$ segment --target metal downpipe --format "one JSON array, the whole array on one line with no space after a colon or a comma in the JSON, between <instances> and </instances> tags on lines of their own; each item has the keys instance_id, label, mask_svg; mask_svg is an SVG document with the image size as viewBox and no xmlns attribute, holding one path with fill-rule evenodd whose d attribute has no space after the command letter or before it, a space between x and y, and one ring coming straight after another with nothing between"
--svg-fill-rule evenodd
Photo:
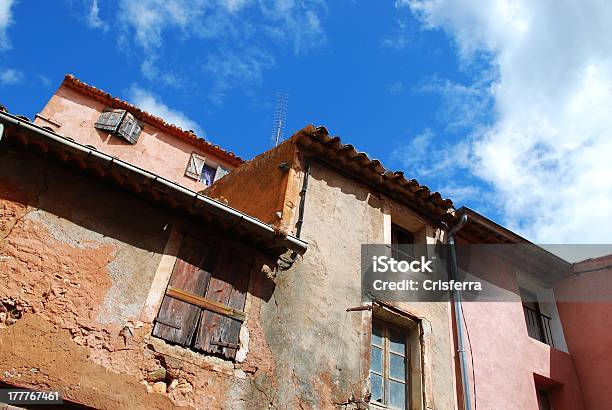
<instances>
[{"instance_id":1,"label":"metal downpipe","mask_svg":"<svg viewBox=\"0 0 612 410\"><path fill-rule=\"evenodd\" d=\"M469 375L467 367L467 361L465 348L465 344L463 336L463 326L464 328L461 296L461 292L455 289L452 292L454 308L458 348L459 357L462 380L462 388L464 400L464 406L465 410L472 410L472 405L471 401ZM457 224L449 231L447 243L448 243L450 252L450 280L457 280L457 274L458 270L455 246L455 236L459 230L463 228L467 222L468 216L464 213Z\"/></svg>"}]
</instances>

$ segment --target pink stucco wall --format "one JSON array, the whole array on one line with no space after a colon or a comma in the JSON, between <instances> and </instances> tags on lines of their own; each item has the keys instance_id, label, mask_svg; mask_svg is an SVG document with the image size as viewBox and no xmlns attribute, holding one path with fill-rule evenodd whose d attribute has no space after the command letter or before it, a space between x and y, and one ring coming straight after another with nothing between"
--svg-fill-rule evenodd
<instances>
[{"instance_id":1,"label":"pink stucco wall","mask_svg":"<svg viewBox=\"0 0 612 410\"><path fill-rule=\"evenodd\" d=\"M548 388L556 410L579 410L584 408L580 386L577 378L572 355L556 349L529 337L520 296L509 293L512 297L516 296L516 302L463 302L463 309L467 331L464 335L469 334L469 342L467 348L469 361L474 363L473 370L470 364L470 375L471 387L476 389L475 400L478 409L500 409L537 410L536 379L539 387ZM518 281L515 274L516 268L506 262L491 255L472 255L472 263L469 270L505 287L510 290L518 291Z\"/></svg>"},{"instance_id":2,"label":"pink stucco wall","mask_svg":"<svg viewBox=\"0 0 612 410\"><path fill-rule=\"evenodd\" d=\"M74 89L62 85L51 98L35 121L36 125L52 127L59 134L73 138L79 143L90 145L103 152L150 171L162 176L187 188L198 191L206 187L202 183L185 176L185 170L192 152L196 152L224 167L230 169L235 167L222 159L201 151L197 146L146 123L137 143L132 145L117 137L95 128L94 125L102 111L106 108L105 104ZM53 122L46 121L40 117L49 119Z\"/></svg>"},{"instance_id":3,"label":"pink stucco wall","mask_svg":"<svg viewBox=\"0 0 612 410\"><path fill-rule=\"evenodd\" d=\"M574 271L583 271L601 267L605 269L580 274L569 278L555 287L555 294L558 301L563 301L557 303L559 314L563 325L568 347L573 356L577 372L583 392L585 407L590 410L601 410L610 408L612 401L612 388L610 388L610 375L612 375L612 328L610 322L612 315L612 283L610 279L612 275L612 255L578 263L574 267Z\"/></svg>"}]
</instances>

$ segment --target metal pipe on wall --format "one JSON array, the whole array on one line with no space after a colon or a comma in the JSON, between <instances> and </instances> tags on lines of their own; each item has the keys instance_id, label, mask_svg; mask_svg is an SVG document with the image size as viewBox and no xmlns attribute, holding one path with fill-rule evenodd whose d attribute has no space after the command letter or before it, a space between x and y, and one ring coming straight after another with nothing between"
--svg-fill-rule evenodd
<instances>
[{"instance_id":1,"label":"metal pipe on wall","mask_svg":"<svg viewBox=\"0 0 612 410\"><path fill-rule=\"evenodd\" d=\"M454 288L452 295L454 308L456 328L459 358L462 380L462 389L463 393L465 410L472 410L469 376L467 366L467 360L463 335L463 326L464 328L461 295L460 291ZM467 222L468 216L464 213L458 222L449 232L447 242L449 246L450 256L450 270L449 274L451 280L457 280L457 274L458 270L455 246L455 236L459 230L463 228Z\"/></svg>"}]
</instances>

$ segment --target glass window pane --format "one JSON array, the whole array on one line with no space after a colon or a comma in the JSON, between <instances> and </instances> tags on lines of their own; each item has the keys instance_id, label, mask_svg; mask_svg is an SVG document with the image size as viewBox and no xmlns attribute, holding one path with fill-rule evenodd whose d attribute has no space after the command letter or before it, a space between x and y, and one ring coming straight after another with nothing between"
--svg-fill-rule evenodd
<instances>
[{"instance_id":1,"label":"glass window pane","mask_svg":"<svg viewBox=\"0 0 612 410\"><path fill-rule=\"evenodd\" d=\"M395 408L405 409L406 405L406 385L403 383L401 383L390 380L389 383L389 404Z\"/></svg>"},{"instance_id":2,"label":"glass window pane","mask_svg":"<svg viewBox=\"0 0 612 410\"><path fill-rule=\"evenodd\" d=\"M213 183L214 177L216 170L216 168L209 166L205 164L202 169L201 177L200 178L201 182L203 182L207 185L211 185Z\"/></svg>"},{"instance_id":3,"label":"glass window pane","mask_svg":"<svg viewBox=\"0 0 612 410\"><path fill-rule=\"evenodd\" d=\"M373 322L372 327L372 344L377 344L375 345L383 346L383 329L381 325L375 322Z\"/></svg>"},{"instance_id":4,"label":"glass window pane","mask_svg":"<svg viewBox=\"0 0 612 410\"><path fill-rule=\"evenodd\" d=\"M370 372L371 394L371 401L375 401L383 403L383 381L382 376L377 375Z\"/></svg>"},{"instance_id":5,"label":"glass window pane","mask_svg":"<svg viewBox=\"0 0 612 410\"><path fill-rule=\"evenodd\" d=\"M371 357L370 368L371 370L381 374L383 373L383 350L375 346L371 346Z\"/></svg>"},{"instance_id":6,"label":"glass window pane","mask_svg":"<svg viewBox=\"0 0 612 410\"><path fill-rule=\"evenodd\" d=\"M406 345L406 337L405 333L401 332L391 329L390 334L390 350L393 352L405 355Z\"/></svg>"},{"instance_id":7,"label":"glass window pane","mask_svg":"<svg viewBox=\"0 0 612 410\"><path fill-rule=\"evenodd\" d=\"M390 360L389 365L390 363L389 373L390 377L400 380L405 380L406 371L405 366L405 357L394 354L390 354Z\"/></svg>"}]
</instances>

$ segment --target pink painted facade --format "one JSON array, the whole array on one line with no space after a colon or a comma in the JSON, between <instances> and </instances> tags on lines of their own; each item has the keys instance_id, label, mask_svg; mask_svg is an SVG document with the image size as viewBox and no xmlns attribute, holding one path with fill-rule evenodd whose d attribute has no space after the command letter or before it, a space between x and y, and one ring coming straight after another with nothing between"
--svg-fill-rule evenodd
<instances>
[{"instance_id":1,"label":"pink painted facade","mask_svg":"<svg viewBox=\"0 0 612 410\"><path fill-rule=\"evenodd\" d=\"M600 410L609 409L612 402L612 390L609 385L609 379L612 372L612 327L609 322L612 315L612 305L609 301L609 296L612 292L612 255L588 260L575 264L573 268L575 275L555 287L555 293L559 300L567 301L558 303L559 314L563 325L568 347L573 356L577 374L581 385L585 407L590 410Z\"/></svg>"},{"instance_id":2,"label":"pink painted facade","mask_svg":"<svg viewBox=\"0 0 612 410\"><path fill-rule=\"evenodd\" d=\"M181 137L185 132L173 126L160 126L158 119L131 106L75 79L68 75L62 84L35 119L36 125L48 127L61 135L69 137L82 144L89 145L103 152L150 171L194 191L199 191L207 187L204 183L187 176L185 172L192 153L195 153L205 158L206 164L215 168L221 166L229 170L233 169L242 162L239 158L209 143L204 143L193 135L189 138ZM132 107L126 110L144 122L144 128L136 144L132 145L126 141L105 131L97 129L94 126L104 109L109 107L116 108ZM149 121L150 117L157 121Z\"/></svg>"},{"instance_id":3,"label":"pink painted facade","mask_svg":"<svg viewBox=\"0 0 612 410\"><path fill-rule=\"evenodd\" d=\"M509 291L508 302L463 302L465 326L463 330L467 343L470 382L472 401L478 409L571 410L581 409L594 410L608 409L612 400L612 391L607 384L612 370L612 327L608 324L612 315L612 305L609 301L612 294L612 255L589 260L572 265L566 262L566 271L556 277L570 276L551 288L538 281L538 277L526 271L527 266L488 254L478 252L479 248L471 248L470 262L458 260L463 268ZM521 300L519 289L527 289L537 296L538 313L545 315L550 331L550 337L538 338L530 327L528 303ZM459 244L473 243L473 238L459 238ZM550 272L559 269L550 265ZM522 238L512 234L517 242ZM458 397L462 394L459 382Z\"/></svg>"},{"instance_id":4,"label":"pink painted facade","mask_svg":"<svg viewBox=\"0 0 612 410\"><path fill-rule=\"evenodd\" d=\"M538 409L536 387L549 390L555 410L573 410L584 409L581 390L576 374L572 355L552 347L528 336L521 302L483 302L481 303L464 303L465 319L472 347L472 358L474 363L473 376L470 376L472 387L476 386L476 405L482 409L518 409L533 410Z\"/></svg>"}]
</instances>

